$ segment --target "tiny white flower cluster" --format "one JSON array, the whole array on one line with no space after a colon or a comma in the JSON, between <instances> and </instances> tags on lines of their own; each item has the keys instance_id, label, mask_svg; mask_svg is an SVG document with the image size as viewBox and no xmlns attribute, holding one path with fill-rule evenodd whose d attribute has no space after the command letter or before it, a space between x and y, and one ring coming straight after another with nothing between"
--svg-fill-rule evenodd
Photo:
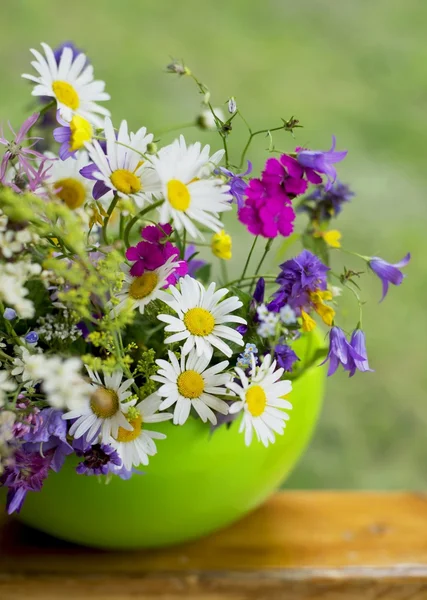
<instances>
[{"instance_id":1,"label":"tiny white flower cluster","mask_svg":"<svg viewBox=\"0 0 427 600\"><path fill-rule=\"evenodd\" d=\"M42 353L31 354L27 348L21 347L15 351L21 355L14 359L15 367L12 371L12 375L18 378L23 382L25 387L32 387L41 382L43 392L46 394L46 402L54 408L74 410L86 403L92 392L92 388L79 373L82 367L81 359L75 358L63 359L57 356L46 356Z\"/></svg>"},{"instance_id":2,"label":"tiny white flower cluster","mask_svg":"<svg viewBox=\"0 0 427 600\"><path fill-rule=\"evenodd\" d=\"M26 261L19 261L12 263L4 263L0 264L0 300L9 306L13 307L21 318L32 318L34 315L34 305L26 296L30 293L24 285L29 278L39 275L42 270L40 265Z\"/></svg>"},{"instance_id":3,"label":"tiny white flower cluster","mask_svg":"<svg viewBox=\"0 0 427 600\"><path fill-rule=\"evenodd\" d=\"M263 338L275 337L277 332L277 327L279 323L286 325L290 325L296 322L296 315L294 310L289 305L285 305L278 313L269 311L265 304L261 304L257 309L257 315L260 322L256 332Z\"/></svg>"},{"instance_id":4,"label":"tiny white flower cluster","mask_svg":"<svg viewBox=\"0 0 427 600\"><path fill-rule=\"evenodd\" d=\"M31 243L32 244L39 242L39 236L27 228L24 228L16 231L7 227L9 222L7 217L0 209L0 254L6 259L10 259L15 254L22 252L27 245Z\"/></svg>"},{"instance_id":5,"label":"tiny white flower cluster","mask_svg":"<svg viewBox=\"0 0 427 600\"><path fill-rule=\"evenodd\" d=\"M67 340L71 343L81 336L81 331L73 324L69 326L69 312L65 309L60 316L51 314L48 314L39 318L38 323L39 325L36 330L40 337L46 342L51 342L55 340L59 340L63 341Z\"/></svg>"}]
</instances>

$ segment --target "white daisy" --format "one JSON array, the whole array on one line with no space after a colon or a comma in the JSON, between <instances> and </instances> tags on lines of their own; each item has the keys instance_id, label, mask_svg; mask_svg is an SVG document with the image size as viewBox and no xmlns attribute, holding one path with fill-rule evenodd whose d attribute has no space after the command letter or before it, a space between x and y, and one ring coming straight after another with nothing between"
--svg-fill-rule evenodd
<instances>
[{"instance_id":1,"label":"white daisy","mask_svg":"<svg viewBox=\"0 0 427 600\"><path fill-rule=\"evenodd\" d=\"M242 302L235 296L222 300L229 290L224 288L215 291L216 285L213 281L206 291L201 283L187 275L179 280L180 290L173 286L169 288L173 297L169 295L162 299L168 306L177 313L179 317L163 314L158 315L159 319L167 324L165 331L174 334L164 339L165 343L172 343L185 340L182 351L184 355L189 353L191 349L195 348L199 356L203 354L209 356L215 347L229 357L233 354L229 345L222 340L226 339L238 345L243 345L242 335L234 329L225 325L225 323L232 323L247 324L244 318L231 314L242 306Z\"/></svg>"},{"instance_id":2,"label":"white daisy","mask_svg":"<svg viewBox=\"0 0 427 600\"><path fill-rule=\"evenodd\" d=\"M102 126L104 120L97 115L109 116L110 112L102 106L99 106L96 102L110 100L110 95L104 92L105 82L94 79L92 66L87 64L86 54L80 53L74 59L71 47L65 47L57 64L53 50L47 44L41 43L46 56L34 49L30 49L36 60L31 63L38 75L23 74L23 77L37 84L32 91L32 96L43 96L55 98L60 114L67 122L71 121L73 115L77 114L98 127Z\"/></svg>"},{"instance_id":3,"label":"white daisy","mask_svg":"<svg viewBox=\"0 0 427 600\"><path fill-rule=\"evenodd\" d=\"M154 300L159 299L164 301L169 300L170 296L161 289L168 283L168 278L178 265L176 261L176 255L169 257L165 264L151 271L145 271L140 277L132 277L130 274L130 267L124 264L121 268L124 274L124 281L121 289L116 295L116 299L119 301L117 305L113 306L111 311L112 315L119 313L127 306L133 309L138 309L142 315L144 312L145 306Z\"/></svg>"},{"instance_id":4,"label":"white daisy","mask_svg":"<svg viewBox=\"0 0 427 600\"><path fill-rule=\"evenodd\" d=\"M193 220L216 232L224 228L218 217L219 213L230 210L232 197L229 193L229 187L219 178L203 178L210 173L206 168L211 162L209 155L209 145L202 148L200 143L192 144L187 147L185 140L182 136L170 145L161 149L157 156L151 157L151 164L161 182L161 194L165 201L159 208L160 222L169 222L172 218L175 228L179 231L185 230L193 237L202 237ZM212 159L212 165L220 161L218 152Z\"/></svg>"},{"instance_id":5,"label":"white daisy","mask_svg":"<svg viewBox=\"0 0 427 600\"><path fill-rule=\"evenodd\" d=\"M99 170L94 172L93 176L104 183L107 187L114 190L123 198L132 197L140 206L146 201L151 199L153 194L161 191L160 183L156 173L145 160L143 155L147 152L147 145L153 141L153 134L148 134L145 127L140 128L136 133L129 133L127 121L123 120L116 136L111 119L107 118L104 125L104 131L106 142L106 154L96 139L91 143L86 143L91 159Z\"/></svg>"},{"instance_id":6,"label":"white daisy","mask_svg":"<svg viewBox=\"0 0 427 600\"><path fill-rule=\"evenodd\" d=\"M44 153L51 162L48 176L45 181L50 190L72 210L78 209L84 205L86 201L92 200L93 181L84 177L80 174L80 170L89 164L88 152L84 151L80 151L75 158L71 157L63 161L58 159L53 153L48 152Z\"/></svg>"},{"instance_id":7,"label":"white daisy","mask_svg":"<svg viewBox=\"0 0 427 600\"><path fill-rule=\"evenodd\" d=\"M167 435L142 427L147 423L156 423L172 419L173 415L169 413L158 413L159 407L162 401L157 394L153 394L134 407L130 408L126 416L133 429L132 431L127 430L120 427L116 436L111 438L109 444L116 449L126 469L130 470L132 466L147 465L149 461L149 456L155 455L157 451L154 439L165 439Z\"/></svg>"},{"instance_id":8,"label":"white daisy","mask_svg":"<svg viewBox=\"0 0 427 600\"><path fill-rule=\"evenodd\" d=\"M292 404L283 397L292 391L292 383L288 380L280 380L285 370L282 368L276 369L276 360L271 364L271 356L267 355L260 366L256 366L253 354L252 361L251 376L248 378L241 368L235 367L236 375L240 378L241 384L231 381L227 387L238 395L242 399L230 406L229 413L236 413L243 409L243 416L239 432L245 431L245 442L248 447L251 443L254 430L258 440L262 442L266 447L275 441L275 433L282 435L289 416L283 409L292 409Z\"/></svg>"},{"instance_id":9,"label":"white daisy","mask_svg":"<svg viewBox=\"0 0 427 600\"><path fill-rule=\"evenodd\" d=\"M91 442L99 433L101 442L107 444L111 436L117 437L120 426L126 430L132 431L132 427L129 423L124 414L136 403L136 399L125 402L133 393L127 389L133 384L134 379L123 380L123 371L119 368L111 375L104 372L104 382L99 374L86 367L90 377L93 391L88 400L81 408L67 412L63 415L63 419L77 419L72 425L69 431L70 435L79 438L86 434L87 441Z\"/></svg>"},{"instance_id":10,"label":"white daisy","mask_svg":"<svg viewBox=\"0 0 427 600\"><path fill-rule=\"evenodd\" d=\"M228 361L223 361L207 369L213 354L198 356L194 350L186 357L182 353L180 363L173 352L168 352L170 362L160 359L155 362L160 367L157 374L150 378L163 384L157 391L158 395L165 398L160 405L159 410L165 410L175 404L173 424L183 425L188 418L192 407L196 410L203 422L209 421L214 425L218 422L214 410L224 415L228 413L228 404L215 396L229 393L224 386L230 381L230 375L222 371L229 365Z\"/></svg>"}]
</instances>

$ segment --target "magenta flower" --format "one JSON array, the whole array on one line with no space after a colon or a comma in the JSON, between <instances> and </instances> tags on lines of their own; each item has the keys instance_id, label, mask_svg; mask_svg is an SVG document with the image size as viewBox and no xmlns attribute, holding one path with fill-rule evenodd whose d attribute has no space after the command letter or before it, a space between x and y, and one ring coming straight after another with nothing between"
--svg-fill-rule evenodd
<instances>
[{"instance_id":1,"label":"magenta flower","mask_svg":"<svg viewBox=\"0 0 427 600\"><path fill-rule=\"evenodd\" d=\"M267 238L275 238L279 234L284 236L288 236L292 233L295 214L291 206L289 206L290 201L279 186L273 186L268 190L261 179L251 179L247 188L245 204L238 212L238 219L247 227L248 231L254 235L261 235Z\"/></svg>"},{"instance_id":2,"label":"magenta flower","mask_svg":"<svg viewBox=\"0 0 427 600\"><path fill-rule=\"evenodd\" d=\"M296 148L298 163L307 170L309 169L317 173L321 173L326 175L328 180L325 186L325 190L328 191L336 180L337 174L334 164L343 160L346 156L348 152L346 151L335 151L336 141L335 136L332 136L332 145L329 151L313 151L300 148Z\"/></svg>"},{"instance_id":3,"label":"magenta flower","mask_svg":"<svg viewBox=\"0 0 427 600\"><path fill-rule=\"evenodd\" d=\"M45 162L46 158L42 154L32 149L40 138L31 137L27 138L27 134L37 121L39 117L39 113L35 113L25 120L17 135L9 122L9 126L15 138L12 142L5 138L2 129L0 129L0 144L6 146L6 150L3 157L0 167L1 178L4 179L7 165L16 159L18 162L20 170L25 174L30 183L37 174L37 170L31 164L28 160L38 159ZM30 145L24 145L30 143Z\"/></svg>"},{"instance_id":4,"label":"magenta flower","mask_svg":"<svg viewBox=\"0 0 427 600\"><path fill-rule=\"evenodd\" d=\"M384 299L388 291L388 288L390 283L397 286L402 283L404 276L400 269L406 266L409 263L411 256L409 252L400 262L393 264L389 263L378 257L373 257L368 263L369 266L380 279L381 279L383 292L380 302Z\"/></svg>"},{"instance_id":5,"label":"magenta flower","mask_svg":"<svg viewBox=\"0 0 427 600\"><path fill-rule=\"evenodd\" d=\"M144 240L133 246L129 247L126 252L126 259L134 263L130 270L130 275L134 277L140 276L146 271L151 271L166 263L169 258L175 256L177 261L177 266L168 278L168 285L175 284L179 278L185 276L188 272L188 266L186 260L178 261L180 250L167 239L173 234L172 227L168 224L159 224L144 227L141 232L141 236Z\"/></svg>"}]
</instances>

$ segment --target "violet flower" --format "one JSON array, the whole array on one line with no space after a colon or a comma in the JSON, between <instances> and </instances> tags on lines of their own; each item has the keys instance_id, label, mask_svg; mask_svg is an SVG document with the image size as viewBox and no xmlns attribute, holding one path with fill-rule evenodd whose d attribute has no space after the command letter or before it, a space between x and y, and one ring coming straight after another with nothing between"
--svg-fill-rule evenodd
<instances>
[{"instance_id":1,"label":"violet flower","mask_svg":"<svg viewBox=\"0 0 427 600\"><path fill-rule=\"evenodd\" d=\"M139 277L147 270L151 271L161 266L165 262L162 251L154 244L145 241L141 241L135 246L131 246L126 250L126 259L134 263L130 270L130 275L134 277Z\"/></svg>"},{"instance_id":2,"label":"violet flower","mask_svg":"<svg viewBox=\"0 0 427 600\"><path fill-rule=\"evenodd\" d=\"M327 375L330 376L334 374L340 364L348 371L352 374L352 371L356 364L356 361L363 363L366 361L366 350L364 355L359 354L355 348L347 341L345 334L339 327L335 326L331 328L329 335L330 342L328 354L325 360L320 364L323 365L329 360L329 366ZM360 345L360 340L354 341L354 343Z\"/></svg>"},{"instance_id":3,"label":"violet flower","mask_svg":"<svg viewBox=\"0 0 427 600\"><path fill-rule=\"evenodd\" d=\"M47 408L42 410L38 416L42 422L36 430L31 431L24 437L25 441L24 447L25 451L34 452L51 453L51 468L57 473L62 467L66 456L70 455L74 450L67 440L67 424L62 418L63 412L53 408Z\"/></svg>"},{"instance_id":4,"label":"violet flower","mask_svg":"<svg viewBox=\"0 0 427 600\"><path fill-rule=\"evenodd\" d=\"M365 335L363 331L358 328L352 334L350 342L351 346L359 356L363 357L362 361L358 358L350 358L349 365L349 377L353 376L357 369L362 372L374 372L369 366L366 348Z\"/></svg>"},{"instance_id":5,"label":"violet flower","mask_svg":"<svg viewBox=\"0 0 427 600\"><path fill-rule=\"evenodd\" d=\"M347 155L348 151L335 151L336 144L336 140L335 136L332 136L332 145L329 151L314 151L297 148L296 150L298 163L305 168L309 168L318 173L326 174L328 180L325 186L325 190L328 191L332 186L336 179L337 175L334 163L341 162Z\"/></svg>"},{"instance_id":6,"label":"violet flower","mask_svg":"<svg viewBox=\"0 0 427 600\"><path fill-rule=\"evenodd\" d=\"M380 302L384 299L388 291L388 288L390 283L397 286L402 283L404 276L400 269L406 266L409 263L411 256L409 252L400 262L393 264L389 263L378 257L373 257L368 261L368 265L381 280L382 282L382 289L383 293Z\"/></svg>"},{"instance_id":7,"label":"violet flower","mask_svg":"<svg viewBox=\"0 0 427 600\"><path fill-rule=\"evenodd\" d=\"M25 174L30 182L37 174L37 170L30 164L29 160L38 159L44 162L46 157L32 148L40 138L30 137L26 137L28 133L37 121L39 117L39 113L35 113L25 120L17 134L16 134L9 122L9 126L15 138L12 142L5 138L2 129L0 129L0 144L6 146L6 150L3 156L0 168L0 172L4 178L7 164L16 159L17 159L20 168ZM27 142L33 142L29 145L25 146Z\"/></svg>"},{"instance_id":8,"label":"violet flower","mask_svg":"<svg viewBox=\"0 0 427 600\"><path fill-rule=\"evenodd\" d=\"M76 467L76 471L78 474L91 475L106 475L111 472L111 467L119 467L122 465L122 461L115 449L109 445L103 444L96 444L87 448L84 451L76 450L76 455L85 459Z\"/></svg>"},{"instance_id":9,"label":"violet flower","mask_svg":"<svg viewBox=\"0 0 427 600\"><path fill-rule=\"evenodd\" d=\"M243 173L237 174L230 170L224 167L219 167L217 171L218 172L228 177L229 179L228 184L230 188L229 192L235 199L239 210L243 207L244 203L244 195L248 184L243 178L251 173L253 168L251 163L248 159L248 165L247 170Z\"/></svg>"},{"instance_id":10,"label":"violet flower","mask_svg":"<svg viewBox=\"0 0 427 600\"><path fill-rule=\"evenodd\" d=\"M299 358L290 346L282 343L278 343L275 347L274 351L278 366L282 368L288 372L292 371L294 363L300 360Z\"/></svg>"},{"instance_id":11,"label":"violet flower","mask_svg":"<svg viewBox=\"0 0 427 600\"><path fill-rule=\"evenodd\" d=\"M191 277L196 278L197 272L207 264L207 262L194 256L197 252L197 249L192 243L185 248L184 258L187 263L188 267L188 273Z\"/></svg>"},{"instance_id":12,"label":"violet flower","mask_svg":"<svg viewBox=\"0 0 427 600\"><path fill-rule=\"evenodd\" d=\"M20 511L28 491L40 491L44 481L47 478L52 459L52 452L48 452L43 456L38 452L30 452L20 449L15 452L13 465L7 466L4 472L0 477L0 484L8 488L6 507L8 514Z\"/></svg>"},{"instance_id":13,"label":"violet flower","mask_svg":"<svg viewBox=\"0 0 427 600\"><path fill-rule=\"evenodd\" d=\"M276 280L280 287L274 294L272 300L268 306L270 311L279 312L282 307L288 304L293 309L299 309L310 304L309 293L318 290L326 290L327 286L326 274L330 269L321 262L319 258L308 250L303 250L299 255L294 258L287 261L280 265L281 271Z\"/></svg>"}]
</instances>

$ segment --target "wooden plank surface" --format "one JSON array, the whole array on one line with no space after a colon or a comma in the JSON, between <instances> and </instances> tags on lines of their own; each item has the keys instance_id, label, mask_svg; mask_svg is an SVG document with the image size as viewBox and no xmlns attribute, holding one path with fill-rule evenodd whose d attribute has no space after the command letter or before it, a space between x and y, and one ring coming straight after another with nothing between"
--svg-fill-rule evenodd
<instances>
[{"instance_id":1,"label":"wooden plank surface","mask_svg":"<svg viewBox=\"0 0 427 600\"><path fill-rule=\"evenodd\" d=\"M427 495L414 493L288 492L277 495L255 512L233 526L200 541L162 550L123 552L106 552L82 548L55 540L4 518L0 523L0 600L79 598L103 599L160 598L169 600L199 598L213 600L277 599L368 600L427 600Z\"/></svg>"}]
</instances>

